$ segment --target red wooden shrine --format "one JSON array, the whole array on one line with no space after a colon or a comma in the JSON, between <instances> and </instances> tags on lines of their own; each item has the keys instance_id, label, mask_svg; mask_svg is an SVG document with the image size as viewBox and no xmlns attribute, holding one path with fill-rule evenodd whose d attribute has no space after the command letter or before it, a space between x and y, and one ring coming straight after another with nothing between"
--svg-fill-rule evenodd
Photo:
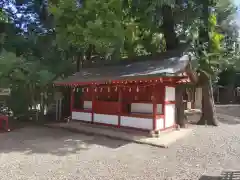
<instances>
[{"instance_id":1,"label":"red wooden shrine","mask_svg":"<svg viewBox=\"0 0 240 180\"><path fill-rule=\"evenodd\" d=\"M178 46L182 48L170 52L170 51L159 54L147 56L143 58L139 57L135 60L122 60L118 63L102 66L98 65L97 68L85 68L71 76L63 80L56 81L54 85L61 86L71 86L72 90L71 97L71 115L73 120L81 121L95 124L99 124L108 126L133 128L145 130L156 131L172 128L176 126L175 119L176 104L175 99L175 89L178 84L184 84L190 82L186 72L191 72L192 62L192 54L188 52L188 44Z\"/></svg>"},{"instance_id":2,"label":"red wooden shrine","mask_svg":"<svg viewBox=\"0 0 240 180\"><path fill-rule=\"evenodd\" d=\"M185 83L189 81L188 77L183 75L181 76L169 77L147 78L132 80L116 80L104 83L92 82L84 82L56 83L59 86L72 86L71 103L72 120L74 120L97 124L109 126L134 128L144 130L156 131L163 130L176 127L175 118L175 86L181 83Z\"/></svg>"}]
</instances>

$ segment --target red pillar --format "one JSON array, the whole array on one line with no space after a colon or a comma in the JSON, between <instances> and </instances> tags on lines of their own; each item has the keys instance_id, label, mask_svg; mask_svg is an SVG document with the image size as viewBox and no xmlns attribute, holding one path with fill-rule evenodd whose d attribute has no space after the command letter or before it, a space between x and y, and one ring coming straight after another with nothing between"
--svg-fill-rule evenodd
<instances>
[{"instance_id":1,"label":"red pillar","mask_svg":"<svg viewBox=\"0 0 240 180\"><path fill-rule=\"evenodd\" d=\"M163 127L165 130L166 124L165 112L165 108L166 96L166 86L165 85L161 88L163 88L163 96L162 109L162 114L164 115L163 122Z\"/></svg>"},{"instance_id":2,"label":"red pillar","mask_svg":"<svg viewBox=\"0 0 240 180\"><path fill-rule=\"evenodd\" d=\"M91 92L92 99L91 97L92 101L92 108L91 113L92 111L92 116L91 123L94 123L94 111L95 107L94 109L95 105L95 94L96 96L95 90L95 86L91 86L91 90L92 94Z\"/></svg>"},{"instance_id":3,"label":"red pillar","mask_svg":"<svg viewBox=\"0 0 240 180\"><path fill-rule=\"evenodd\" d=\"M119 87L118 96L119 107L118 114L118 127L122 126L121 125L121 120L122 106L122 88Z\"/></svg>"},{"instance_id":4,"label":"red pillar","mask_svg":"<svg viewBox=\"0 0 240 180\"><path fill-rule=\"evenodd\" d=\"M70 107L71 115L74 107L74 94L75 88L72 88L71 93L71 100Z\"/></svg>"},{"instance_id":5,"label":"red pillar","mask_svg":"<svg viewBox=\"0 0 240 180\"><path fill-rule=\"evenodd\" d=\"M152 93L153 99L152 97L153 109L153 130L156 130L156 121L157 109L156 94L156 86L154 86L153 89Z\"/></svg>"}]
</instances>

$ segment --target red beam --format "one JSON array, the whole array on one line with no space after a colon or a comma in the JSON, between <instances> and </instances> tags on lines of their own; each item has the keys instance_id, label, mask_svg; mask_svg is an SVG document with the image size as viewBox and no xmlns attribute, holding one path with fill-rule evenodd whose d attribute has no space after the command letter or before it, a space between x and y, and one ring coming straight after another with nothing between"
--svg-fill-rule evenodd
<instances>
[{"instance_id":1,"label":"red beam","mask_svg":"<svg viewBox=\"0 0 240 180\"><path fill-rule=\"evenodd\" d=\"M137 78L133 80L114 80L107 82L99 82L95 81L83 82L77 82L61 83L53 83L57 86L71 86L75 87L75 86L92 85L101 85L106 84L104 85L115 84L129 84L134 83L132 84L141 83L177 83L179 80L189 78L186 76L177 76L173 77L165 77L147 78Z\"/></svg>"}]
</instances>

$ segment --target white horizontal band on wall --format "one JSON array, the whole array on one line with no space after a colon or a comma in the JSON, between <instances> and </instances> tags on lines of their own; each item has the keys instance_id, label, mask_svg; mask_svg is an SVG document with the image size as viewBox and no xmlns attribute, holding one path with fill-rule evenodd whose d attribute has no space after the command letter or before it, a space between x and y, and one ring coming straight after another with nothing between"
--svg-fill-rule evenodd
<instances>
[{"instance_id":1,"label":"white horizontal band on wall","mask_svg":"<svg viewBox=\"0 0 240 180\"><path fill-rule=\"evenodd\" d=\"M149 103L132 103L131 106L131 113L141 113L152 114L153 112L153 104ZM162 114L162 104L157 104L157 114Z\"/></svg>"},{"instance_id":2,"label":"white horizontal band on wall","mask_svg":"<svg viewBox=\"0 0 240 180\"><path fill-rule=\"evenodd\" d=\"M116 115L110 115L98 114L94 114L94 122L101 123L105 124L118 125L118 116Z\"/></svg>"},{"instance_id":3,"label":"white horizontal band on wall","mask_svg":"<svg viewBox=\"0 0 240 180\"><path fill-rule=\"evenodd\" d=\"M92 121L92 113L80 112L72 112L72 119L75 120L80 120L90 122Z\"/></svg>"},{"instance_id":4,"label":"white horizontal band on wall","mask_svg":"<svg viewBox=\"0 0 240 180\"><path fill-rule=\"evenodd\" d=\"M152 130L153 128L153 119L142 118L134 117L121 116L121 126L130 127L142 129Z\"/></svg>"}]
</instances>

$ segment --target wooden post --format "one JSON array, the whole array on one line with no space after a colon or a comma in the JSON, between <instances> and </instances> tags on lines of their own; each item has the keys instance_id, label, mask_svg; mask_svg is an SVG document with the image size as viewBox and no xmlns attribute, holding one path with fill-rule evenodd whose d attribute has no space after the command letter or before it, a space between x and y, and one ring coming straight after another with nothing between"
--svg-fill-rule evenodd
<instances>
[{"instance_id":1,"label":"wooden post","mask_svg":"<svg viewBox=\"0 0 240 180\"><path fill-rule=\"evenodd\" d=\"M196 109L196 87L197 86L193 87L193 95L192 93L193 100L192 109Z\"/></svg>"},{"instance_id":2,"label":"wooden post","mask_svg":"<svg viewBox=\"0 0 240 180\"><path fill-rule=\"evenodd\" d=\"M54 100L56 101L56 105L55 110L56 108L56 114L55 115L56 117L56 121L58 121L58 108L59 104L58 106L58 100Z\"/></svg>"},{"instance_id":3,"label":"wooden post","mask_svg":"<svg viewBox=\"0 0 240 180\"><path fill-rule=\"evenodd\" d=\"M176 87L176 93L174 94L176 94L175 98L176 96L175 102L176 100L175 107L175 123L181 127L181 128L185 128L185 123L186 125L184 114L185 106L184 108L183 94L186 88L185 88L183 84L182 86L181 84Z\"/></svg>"},{"instance_id":4,"label":"wooden post","mask_svg":"<svg viewBox=\"0 0 240 180\"><path fill-rule=\"evenodd\" d=\"M119 104L118 119L118 126L120 129L121 124L121 120L122 106L122 88L119 87L118 98Z\"/></svg>"},{"instance_id":5,"label":"wooden post","mask_svg":"<svg viewBox=\"0 0 240 180\"><path fill-rule=\"evenodd\" d=\"M61 120L62 118L62 99L59 99L59 106L58 119Z\"/></svg>"}]
</instances>

